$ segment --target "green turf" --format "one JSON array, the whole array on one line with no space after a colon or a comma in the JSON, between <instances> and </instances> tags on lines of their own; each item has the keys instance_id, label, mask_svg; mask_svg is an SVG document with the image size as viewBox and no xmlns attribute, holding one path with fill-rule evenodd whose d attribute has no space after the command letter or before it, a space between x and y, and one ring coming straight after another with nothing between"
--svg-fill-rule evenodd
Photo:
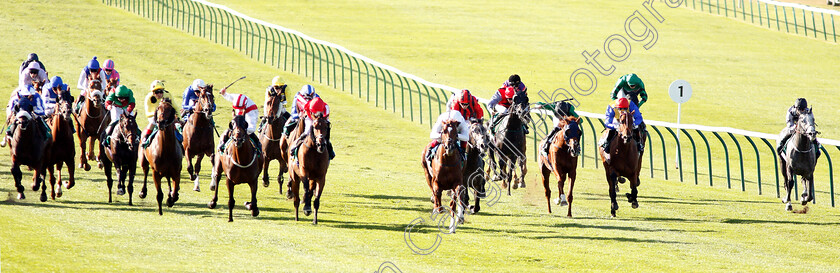
<instances>
[{"instance_id":1,"label":"green turf","mask_svg":"<svg viewBox=\"0 0 840 273\"><path fill-rule=\"evenodd\" d=\"M80 172L77 186L57 201L37 202L35 192L27 191L27 200L15 201L8 161L0 163L0 189L6 196L0 206L0 268L10 272L29 271L217 271L370 272L389 260L405 272L494 271L703 271L790 271L804 268L821 272L837 271L839 210L818 203L807 215L786 214L776 199L735 191L683 185L679 182L644 179L642 183L640 209L632 210L622 201L618 219L609 219L606 189L600 170L581 169L573 220L562 217L564 208L555 207L554 215L547 214L535 176L537 167L531 164L527 190L514 191L514 195L474 216L454 235L443 235L440 248L430 255L413 255L403 241L406 224L419 217L427 219L430 206L418 159L428 133L426 128L371 107L348 94L315 85L333 109L333 138L339 156L331 163L319 226L292 220L291 204L276 193L276 184L258 191L263 213L253 220L240 204L249 196L241 185L238 189L234 223L226 223L226 205L211 211L204 206L210 198L204 173L204 192L191 192L187 183L175 208L166 208L162 217L155 214L154 201L146 199L129 208L123 195L107 205L102 171ZM53 75L66 76L72 82L91 55L115 59L126 84L140 94L153 79L165 79L170 89L179 93L195 76L220 85L243 74L249 77L230 90L247 93L261 104L263 88L275 74L282 74L293 88L299 88L306 80L251 61L236 52L93 1L71 0L59 2L9 1L0 4L0 71L14 71L28 52L38 52ZM437 230L425 225L414 237L422 247L432 243ZM0 74L0 97L8 94L17 79L13 72ZM39 16L49 9L54 16ZM227 105L219 113L228 113Z\"/></svg>"}]
</instances>

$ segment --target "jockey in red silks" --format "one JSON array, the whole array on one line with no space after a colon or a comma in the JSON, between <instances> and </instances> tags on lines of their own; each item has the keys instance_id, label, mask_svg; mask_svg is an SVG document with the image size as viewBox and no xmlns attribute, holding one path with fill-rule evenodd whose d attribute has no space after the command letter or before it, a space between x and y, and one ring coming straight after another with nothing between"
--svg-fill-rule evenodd
<instances>
[{"instance_id":1,"label":"jockey in red silks","mask_svg":"<svg viewBox=\"0 0 840 273\"><path fill-rule=\"evenodd\" d=\"M492 96L490 101L487 106L488 110L491 114L491 131L495 133L495 127L501 119L499 118L505 115L508 109L513 103L513 97L516 95L524 96L527 103L527 88L524 83L522 83L519 75L513 73L509 78L497 92ZM496 109L496 105L501 105L504 109L501 113L497 113ZM526 135L529 133L528 126L523 126Z\"/></svg>"},{"instance_id":2,"label":"jockey in red silks","mask_svg":"<svg viewBox=\"0 0 840 273\"><path fill-rule=\"evenodd\" d=\"M259 113L257 105L249 98L243 94L226 93L226 89L222 89L220 92L223 98L233 103L234 115L243 115L248 125L247 131L257 151L257 155L261 155L262 148L259 139L255 133L257 126ZM230 136L230 129L226 129L224 133L218 149L219 151L223 151L223 149Z\"/></svg>"},{"instance_id":3,"label":"jockey in red silks","mask_svg":"<svg viewBox=\"0 0 840 273\"><path fill-rule=\"evenodd\" d=\"M311 133L311 129L314 122L319 116L326 118L329 124L329 117L330 113L329 106L319 97L315 97L305 104L302 110L304 114L304 132L299 136L297 140L292 146L292 154L297 162L297 154L296 152L299 146L303 144L305 137ZM330 160L334 159L335 155L330 139L328 134L326 140Z\"/></svg>"},{"instance_id":4,"label":"jockey in red silks","mask_svg":"<svg viewBox=\"0 0 840 273\"><path fill-rule=\"evenodd\" d=\"M290 113L290 117L284 126L283 132L284 136L288 137L290 133L297 125L299 121L301 114L305 107L309 102L315 98L321 98L317 93L316 95L314 88L310 85L304 85L301 89L294 97L292 101L292 105Z\"/></svg>"},{"instance_id":5,"label":"jockey in red silks","mask_svg":"<svg viewBox=\"0 0 840 273\"><path fill-rule=\"evenodd\" d=\"M452 110L460 112L463 118L468 122L473 119L482 120L484 114L480 104L477 99L477 98L472 95L469 90L465 89L458 94L454 95L448 104L448 108Z\"/></svg>"}]
</instances>

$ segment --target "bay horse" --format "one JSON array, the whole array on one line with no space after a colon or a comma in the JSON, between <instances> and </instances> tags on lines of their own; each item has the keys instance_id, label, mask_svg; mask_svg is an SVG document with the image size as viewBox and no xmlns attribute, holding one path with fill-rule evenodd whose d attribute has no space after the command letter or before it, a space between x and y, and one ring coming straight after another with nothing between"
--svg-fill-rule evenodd
<instances>
[{"instance_id":1,"label":"bay horse","mask_svg":"<svg viewBox=\"0 0 840 273\"><path fill-rule=\"evenodd\" d=\"M61 187L63 186L68 190L75 186L74 176L75 168L74 162L75 158L75 146L73 133L72 110L72 98L66 93L61 93L57 97L56 110L51 118L47 119L52 135L52 140L48 149L50 151L46 160L46 167L50 177L51 191L52 191L51 198L62 197L62 192ZM62 183L62 164L67 166L69 176L69 180ZM55 189L56 181L54 174L55 169L58 171L58 190Z\"/></svg>"},{"instance_id":2,"label":"bay horse","mask_svg":"<svg viewBox=\"0 0 840 273\"><path fill-rule=\"evenodd\" d=\"M91 167L87 160L95 160L94 150L95 143L105 129L104 123L109 119L106 111L104 105L105 98L102 89L101 81L97 78L89 79L89 86L86 92L85 102L76 118L76 133L81 149L79 168L89 172Z\"/></svg>"},{"instance_id":3,"label":"bay horse","mask_svg":"<svg viewBox=\"0 0 840 273\"><path fill-rule=\"evenodd\" d=\"M491 138L483 120L471 119L470 124L470 139L467 151L467 158L463 170L463 179L467 187L472 189L476 200L474 205L469 205L469 211L473 214L480 212L480 198L486 198L486 187L487 177L484 171L485 163L484 158L487 154L491 145ZM464 203L469 204L469 195L467 194Z\"/></svg>"},{"instance_id":4,"label":"bay horse","mask_svg":"<svg viewBox=\"0 0 840 273\"><path fill-rule=\"evenodd\" d=\"M527 126L530 119L530 112L527 99L523 92L519 92L512 98L513 102L498 124L499 130L496 130L494 138L494 144L491 148L492 152L489 154L490 162L489 175L490 170L495 170L499 166L501 176L493 180L503 180L502 187L508 189L508 195L511 195L510 188L516 189L520 187L526 187L524 179L527 173L526 139L523 126ZM517 165L519 170L518 174L514 169Z\"/></svg>"},{"instance_id":5,"label":"bay horse","mask_svg":"<svg viewBox=\"0 0 840 273\"><path fill-rule=\"evenodd\" d=\"M214 104L213 85L207 85L204 91L199 93L197 101L192 113L183 127L183 138L184 156L188 159L187 171L194 183L194 191L200 191L199 174L201 167L201 163L204 156L210 157L211 165L214 161L214 152L215 146L213 134L215 130L213 116ZM193 165L193 157L196 157L195 165Z\"/></svg>"},{"instance_id":6,"label":"bay horse","mask_svg":"<svg viewBox=\"0 0 840 273\"><path fill-rule=\"evenodd\" d=\"M441 141L431 162L426 161L427 154L431 152L428 146L424 150L421 164L423 168L427 183L432 193L433 214L442 212L441 198L443 192L449 190L453 192L449 213L451 218L449 229L449 233L454 233L457 225L464 222L464 196L467 195L464 180L462 165L462 157L458 148L459 144L458 131L459 121L448 120L443 122L441 133Z\"/></svg>"},{"instance_id":7,"label":"bay horse","mask_svg":"<svg viewBox=\"0 0 840 273\"><path fill-rule=\"evenodd\" d=\"M268 187L270 183L269 180L268 169L271 161L276 160L279 162L279 171L277 179L279 184L279 192L282 193L283 180L283 176L288 170L288 153L281 149L281 141L283 137L283 128L290 114L286 112L279 114L282 107L280 94L270 95L265 107L268 111L268 115L263 117L266 123L258 135L263 148L263 156L264 162L262 166L263 170L263 186Z\"/></svg>"},{"instance_id":8,"label":"bay horse","mask_svg":"<svg viewBox=\"0 0 840 273\"><path fill-rule=\"evenodd\" d=\"M99 160L103 166L107 180L108 196L108 202L112 203L112 188L113 184L112 173L112 165L116 168L118 175L117 195L121 195L125 194L125 180L128 179L128 183L129 205L133 205L133 185L138 157L139 139L139 128L135 120L135 116L128 113L124 113L111 134L107 135L103 132L100 141L100 147ZM106 138L110 138L109 145L105 146L104 142Z\"/></svg>"},{"instance_id":9,"label":"bay horse","mask_svg":"<svg viewBox=\"0 0 840 273\"><path fill-rule=\"evenodd\" d=\"M107 97L111 92L115 92L115 91L118 86L118 82L119 80L115 78L111 78L107 80L106 81L106 87L104 91L104 96Z\"/></svg>"},{"instance_id":10,"label":"bay horse","mask_svg":"<svg viewBox=\"0 0 840 273\"><path fill-rule=\"evenodd\" d=\"M803 206L814 200L812 193L814 182L813 174L816 164L816 149L812 143L817 133L815 129L815 124L812 116L802 114L792 130L792 134L788 141L785 143L784 154L780 156L781 169L785 180L785 187L787 195L782 198L782 202L785 203L785 208L788 212L792 210L791 199L791 192L793 189L796 175L801 176L801 181L803 188L800 201Z\"/></svg>"},{"instance_id":11,"label":"bay horse","mask_svg":"<svg viewBox=\"0 0 840 273\"><path fill-rule=\"evenodd\" d=\"M40 186L41 190L40 201L44 203L47 199L46 190L46 183L42 183L45 172L46 165L45 160L48 156L49 151L47 148L53 139L45 138L45 133L40 120L31 116L31 114L25 111L19 111L16 117L13 117L16 128L12 133L10 140L10 150L12 162L11 172L15 181L15 186L18 193L17 199L25 199L24 188L21 184L22 173L20 166L25 165L34 170L34 182L31 187L36 192Z\"/></svg>"},{"instance_id":12,"label":"bay horse","mask_svg":"<svg viewBox=\"0 0 840 273\"><path fill-rule=\"evenodd\" d=\"M156 126L158 127L158 132L147 148L141 148L139 156L140 160L140 164L144 174L143 186L140 192L140 198L145 197L147 192L147 179L150 166L153 171L153 177L157 193L156 198L158 205L159 215L162 215L162 206L163 194L161 190L161 182L162 178L166 178L170 187L170 191L167 201L167 206L171 208L179 198L180 182L180 175L184 153L182 148L176 137L175 123L178 119L170 100L163 100L156 109L154 114ZM133 187L129 185L130 190ZM174 181L174 189L172 186Z\"/></svg>"},{"instance_id":13,"label":"bay horse","mask_svg":"<svg viewBox=\"0 0 840 273\"><path fill-rule=\"evenodd\" d=\"M320 205L320 200L325 184L325 180L330 161L328 150L328 142L330 137L331 123L320 113L316 113L312 122L307 126L305 117L301 117L298 127L310 126L308 134L299 135L299 137L305 138L300 146L297 150L298 160L297 165L294 161L294 156L289 152L287 162L290 179L289 182L291 189L293 202L295 209L295 220L299 221L299 211L300 199L299 190L302 183L304 190L304 196L303 200L304 206L303 211L305 216L309 216L312 212L312 208L314 204L314 211L313 224L317 224Z\"/></svg>"},{"instance_id":14,"label":"bay horse","mask_svg":"<svg viewBox=\"0 0 840 273\"><path fill-rule=\"evenodd\" d=\"M638 143L633 133L634 118L633 113L625 110L621 110L616 113L620 124L616 134L609 146L611 151L606 151L602 148L599 149L607 181L609 185L609 194L611 202L611 216L615 218L618 208L618 204L616 200L617 184L620 177L624 177L630 182L631 192L626 194L628 201L633 209L638 208L638 202L637 200L638 192L637 188L640 184L639 176L641 165L642 154L638 151ZM606 160L604 154L608 152L611 154L609 164Z\"/></svg>"},{"instance_id":15,"label":"bay horse","mask_svg":"<svg viewBox=\"0 0 840 273\"><path fill-rule=\"evenodd\" d=\"M257 203L257 191L258 187L257 183L261 168L263 159L257 151L255 145L252 143L247 130L248 125L243 115L236 115L229 124L230 136L230 140L222 153L217 154L215 158L211 181L210 190L215 192L213 198L207 206L212 209L216 207L218 199L218 183L221 177L222 171L225 175L229 196L228 208L229 206L229 222L233 222L232 212L235 205L234 194L234 186L239 184L246 183L249 185L251 192L251 202L245 202L246 209L251 210L252 216L256 218L259 214L259 209Z\"/></svg>"},{"instance_id":16,"label":"bay horse","mask_svg":"<svg viewBox=\"0 0 840 273\"><path fill-rule=\"evenodd\" d=\"M564 206L568 205L568 210L567 217L572 217L572 212L573 190L576 177L576 170L580 153L580 145L581 131L579 125L580 118L570 117L566 117L558 126L562 128L560 132L556 134L553 139L544 139L543 142L550 141L551 145L547 156L540 153L540 165L542 176L542 180L549 213L552 213L550 196L551 192L549 179L552 173L558 180L558 187L559 193L558 198L553 200L556 205ZM564 187L567 175L570 183L568 195L564 194Z\"/></svg>"}]
</instances>

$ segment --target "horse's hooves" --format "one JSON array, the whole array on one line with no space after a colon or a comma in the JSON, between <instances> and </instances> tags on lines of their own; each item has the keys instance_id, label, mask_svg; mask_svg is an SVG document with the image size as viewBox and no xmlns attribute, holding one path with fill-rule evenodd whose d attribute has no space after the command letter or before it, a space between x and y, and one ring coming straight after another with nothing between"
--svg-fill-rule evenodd
<instances>
[{"instance_id":1,"label":"horse's hooves","mask_svg":"<svg viewBox=\"0 0 840 273\"><path fill-rule=\"evenodd\" d=\"M270 183L268 179L267 180L267 176L266 179L263 179L263 186L265 187L269 187L270 185Z\"/></svg>"},{"instance_id":2,"label":"horse's hooves","mask_svg":"<svg viewBox=\"0 0 840 273\"><path fill-rule=\"evenodd\" d=\"M614 218L616 217L616 214L614 210L612 213L611 211L611 217Z\"/></svg>"},{"instance_id":3,"label":"horse's hooves","mask_svg":"<svg viewBox=\"0 0 840 273\"><path fill-rule=\"evenodd\" d=\"M217 204L215 203L217 202L212 201L208 203L208 208L213 209L215 209Z\"/></svg>"},{"instance_id":4,"label":"horse's hooves","mask_svg":"<svg viewBox=\"0 0 840 273\"><path fill-rule=\"evenodd\" d=\"M259 216L260 212L258 208L256 207L254 207L252 211L252 216L255 217Z\"/></svg>"},{"instance_id":5,"label":"horse's hooves","mask_svg":"<svg viewBox=\"0 0 840 273\"><path fill-rule=\"evenodd\" d=\"M195 184L194 189L192 189L196 192L200 192L200 189L199 184Z\"/></svg>"},{"instance_id":6,"label":"horse's hooves","mask_svg":"<svg viewBox=\"0 0 840 273\"><path fill-rule=\"evenodd\" d=\"M612 211L617 211L619 208L618 204L616 203L612 203L611 208Z\"/></svg>"},{"instance_id":7,"label":"horse's hooves","mask_svg":"<svg viewBox=\"0 0 840 273\"><path fill-rule=\"evenodd\" d=\"M294 197L291 191L289 190L287 190L286 195L286 199L289 200L293 199Z\"/></svg>"},{"instance_id":8,"label":"horse's hooves","mask_svg":"<svg viewBox=\"0 0 840 273\"><path fill-rule=\"evenodd\" d=\"M508 185L506 181L503 181L501 186L502 186L503 189L507 189L508 187Z\"/></svg>"},{"instance_id":9,"label":"horse's hooves","mask_svg":"<svg viewBox=\"0 0 840 273\"><path fill-rule=\"evenodd\" d=\"M521 181L519 185L520 188L526 188L526 183L523 181Z\"/></svg>"},{"instance_id":10,"label":"horse's hooves","mask_svg":"<svg viewBox=\"0 0 840 273\"><path fill-rule=\"evenodd\" d=\"M122 187L118 187L117 194L118 195L122 196L123 195L126 193L124 188Z\"/></svg>"},{"instance_id":11,"label":"horse's hooves","mask_svg":"<svg viewBox=\"0 0 840 273\"><path fill-rule=\"evenodd\" d=\"M40 187L38 186L41 186L36 183L33 183L31 187L33 191L38 191Z\"/></svg>"},{"instance_id":12,"label":"horse's hooves","mask_svg":"<svg viewBox=\"0 0 840 273\"><path fill-rule=\"evenodd\" d=\"M639 206L638 202L632 202L631 206L633 209L637 209Z\"/></svg>"},{"instance_id":13,"label":"horse's hooves","mask_svg":"<svg viewBox=\"0 0 840 273\"><path fill-rule=\"evenodd\" d=\"M244 205L247 210L252 210L251 202L244 202Z\"/></svg>"},{"instance_id":14,"label":"horse's hooves","mask_svg":"<svg viewBox=\"0 0 840 273\"><path fill-rule=\"evenodd\" d=\"M25 195L23 193L19 193L17 197L17 199L21 200L25 199Z\"/></svg>"},{"instance_id":15,"label":"horse's hooves","mask_svg":"<svg viewBox=\"0 0 840 273\"><path fill-rule=\"evenodd\" d=\"M476 214L480 211L480 207L477 207L473 205L469 205L469 207L468 208L471 214Z\"/></svg>"},{"instance_id":16,"label":"horse's hooves","mask_svg":"<svg viewBox=\"0 0 840 273\"><path fill-rule=\"evenodd\" d=\"M57 192L55 197L60 198L61 198L63 194L64 193L60 191L58 192ZM52 199L55 200L55 198Z\"/></svg>"},{"instance_id":17,"label":"horse's hooves","mask_svg":"<svg viewBox=\"0 0 840 273\"><path fill-rule=\"evenodd\" d=\"M565 200L561 200L559 204L561 206L567 206L568 204L569 203Z\"/></svg>"},{"instance_id":18,"label":"horse's hooves","mask_svg":"<svg viewBox=\"0 0 840 273\"><path fill-rule=\"evenodd\" d=\"M312 212L310 208L310 210L304 209L303 212L305 216L309 216Z\"/></svg>"},{"instance_id":19,"label":"horse's hooves","mask_svg":"<svg viewBox=\"0 0 840 273\"><path fill-rule=\"evenodd\" d=\"M216 191L216 186L212 184L211 184L209 188L210 191L213 192L211 191Z\"/></svg>"},{"instance_id":20,"label":"horse's hooves","mask_svg":"<svg viewBox=\"0 0 840 273\"><path fill-rule=\"evenodd\" d=\"M623 177L618 177L618 182L621 183L625 183L626 181L627 180Z\"/></svg>"},{"instance_id":21,"label":"horse's hooves","mask_svg":"<svg viewBox=\"0 0 840 273\"><path fill-rule=\"evenodd\" d=\"M146 196L146 191L142 190L141 190L139 194L139 198L144 199Z\"/></svg>"},{"instance_id":22,"label":"horse's hooves","mask_svg":"<svg viewBox=\"0 0 840 273\"><path fill-rule=\"evenodd\" d=\"M512 189L518 189L519 187L519 183L515 182L513 183L512 184Z\"/></svg>"},{"instance_id":23,"label":"horse's hooves","mask_svg":"<svg viewBox=\"0 0 840 273\"><path fill-rule=\"evenodd\" d=\"M171 208L171 206L172 208L174 204L174 200L171 196L167 198L166 205Z\"/></svg>"},{"instance_id":24,"label":"horse's hooves","mask_svg":"<svg viewBox=\"0 0 840 273\"><path fill-rule=\"evenodd\" d=\"M100 161L99 163L98 161L97 166L99 169L103 169L103 165Z\"/></svg>"},{"instance_id":25,"label":"horse's hooves","mask_svg":"<svg viewBox=\"0 0 840 273\"><path fill-rule=\"evenodd\" d=\"M785 210L788 211L792 211L793 209L792 204L788 203L785 206Z\"/></svg>"},{"instance_id":26,"label":"horse's hooves","mask_svg":"<svg viewBox=\"0 0 840 273\"><path fill-rule=\"evenodd\" d=\"M229 218L228 222L233 222L233 219L231 218Z\"/></svg>"},{"instance_id":27,"label":"horse's hooves","mask_svg":"<svg viewBox=\"0 0 840 273\"><path fill-rule=\"evenodd\" d=\"M91 167L89 164L85 164L83 167L84 170L86 171L90 171Z\"/></svg>"},{"instance_id":28,"label":"horse's hooves","mask_svg":"<svg viewBox=\"0 0 840 273\"><path fill-rule=\"evenodd\" d=\"M74 187L75 186L75 182L73 181L69 181L64 183L66 189L68 189L68 190Z\"/></svg>"},{"instance_id":29,"label":"horse's hooves","mask_svg":"<svg viewBox=\"0 0 840 273\"><path fill-rule=\"evenodd\" d=\"M552 200L554 201L552 202L556 205L559 205L561 203L560 198L556 198Z\"/></svg>"},{"instance_id":30,"label":"horse's hooves","mask_svg":"<svg viewBox=\"0 0 840 273\"><path fill-rule=\"evenodd\" d=\"M808 205L806 204L810 201L802 201L801 204L803 206Z\"/></svg>"}]
</instances>

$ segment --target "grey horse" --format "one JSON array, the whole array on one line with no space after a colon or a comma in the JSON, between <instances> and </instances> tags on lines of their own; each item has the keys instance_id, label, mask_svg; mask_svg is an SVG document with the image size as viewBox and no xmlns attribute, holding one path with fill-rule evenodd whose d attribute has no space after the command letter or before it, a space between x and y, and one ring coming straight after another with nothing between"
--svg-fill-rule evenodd
<instances>
[{"instance_id":1,"label":"grey horse","mask_svg":"<svg viewBox=\"0 0 840 273\"><path fill-rule=\"evenodd\" d=\"M784 152L780 157L787 195L782 198L782 202L785 203L785 208L788 212L792 210L791 200L790 196L795 182L795 176L800 175L803 187L800 202L804 205L813 201L813 186L814 184L813 175L816 163L816 149L820 148L812 144L817 133L812 115L801 115L795 126L791 128L792 134L789 140L785 143Z\"/></svg>"}]
</instances>

